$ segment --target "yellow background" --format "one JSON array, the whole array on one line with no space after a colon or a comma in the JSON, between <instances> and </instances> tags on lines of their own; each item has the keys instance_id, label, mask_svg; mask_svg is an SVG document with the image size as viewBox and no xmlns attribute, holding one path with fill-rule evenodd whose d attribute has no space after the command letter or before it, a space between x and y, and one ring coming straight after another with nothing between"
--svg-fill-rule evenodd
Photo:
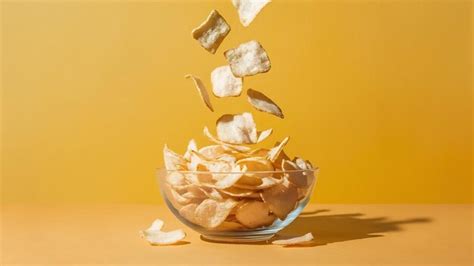
<instances>
[{"instance_id":1,"label":"yellow background","mask_svg":"<svg viewBox=\"0 0 474 266\"><path fill-rule=\"evenodd\" d=\"M226 62L222 52L252 38L259 40L268 52L272 62L271 72L245 79L245 87L263 91L281 105L286 117L284 121L253 110L259 129L273 127L275 132L266 145L289 135L288 154L304 156L322 169L313 201L330 203L462 203L473 202L472 165L472 10L470 1L394 1L382 2L356 1L272 2L247 29L241 26L230 1L208 2L108 2L104 1L68 2L3 2L1 16L2 110L2 198L4 202L86 201L91 202L160 202L153 171L162 164L162 148L165 143L182 153L189 138L196 138L199 144L207 143L202 135L203 125L212 126L221 114L252 110L244 98L211 99L217 112L211 113L204 107L190 81L183 79L185 73L200 75L209 88L209 72ZM215 55L209 54L191 38L191 30L203 21L212 8L217 8L233 28Z\"/></svg>"}]
</instances>

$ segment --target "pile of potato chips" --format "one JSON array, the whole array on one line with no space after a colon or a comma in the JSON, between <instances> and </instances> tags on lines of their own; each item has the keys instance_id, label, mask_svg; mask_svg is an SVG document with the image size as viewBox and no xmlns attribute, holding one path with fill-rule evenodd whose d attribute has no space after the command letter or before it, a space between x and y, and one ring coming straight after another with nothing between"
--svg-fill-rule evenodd
<instances>
[{"instance_id":1,"label":"pile of potato chips","mask_svg":"<svg viewBox=\"0 0 474 266\"><path fill-rule=\"evenodd\" d=\"M215 136L206 126L203 132L213 145L198 147L194 139L189 142L186 152L181 155L164 146L164 161L167 172L162 188L168 200L184 219L210 230L246 230L270 226L277 220L284 220L309 193L314 182L314 168L309 161L297 157L292 159L285 154L284 149L289 140L289 136L269 148L257 148L251 146L262 142L272 134L273 129L258 130L251 113L246 112L238 114L224 114L217 119ZM258 41L252 40L223 52L228 64L218 67L210 73L212 92L217 98L228 97L239 97L243 92L243 78L270 71L271 65L270 60L262 45ZM229 23L214 9L200 26L193 30L192 35L204 49L214 54L231 30ZM249 88L246 93L249 104L257 110L279 117L284 118L281 108L272 100L261 92ZM248 26L269 0L233 0L242 24ZM193 75L186 75L195 85L204 103L210 110L214 111L209 95L201 79Z\"/></svg>"}]
</instances>

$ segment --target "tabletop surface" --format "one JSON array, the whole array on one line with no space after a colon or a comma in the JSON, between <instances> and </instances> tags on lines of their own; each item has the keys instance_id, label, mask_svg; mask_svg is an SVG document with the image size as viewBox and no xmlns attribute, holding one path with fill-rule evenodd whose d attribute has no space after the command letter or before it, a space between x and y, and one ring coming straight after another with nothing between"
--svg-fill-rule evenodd
<instances>
[{"instance_id":1,"label":"tabletop surface","mask_svg":"<svg viewBox=\"0 0 474 266\"><path fill-rule=\"evenodd\" d=\"M466 204L454 205L359 205L314 204L307 206L300 217L280 233L284 235L301 235L311 231L315 237L314 243L304 247L284 247L268 244L228 244L208 242L200 238L198 234L181 224L164 205L116 204L107 205L85 204L54 205L3 204L2 208L1 255L1 264L41 264L45 265L60 264L128 264L132 265L147 264L163 265L176 264L194 265L225 264L258 265L267 264L304 264L391 265L473 265L473 205ZM152 246L139 237L138 231L147 228L156 217L165 221L164 231L183 228L187 234L186 241L175 246Z\"/></svg>"}]
</instances>

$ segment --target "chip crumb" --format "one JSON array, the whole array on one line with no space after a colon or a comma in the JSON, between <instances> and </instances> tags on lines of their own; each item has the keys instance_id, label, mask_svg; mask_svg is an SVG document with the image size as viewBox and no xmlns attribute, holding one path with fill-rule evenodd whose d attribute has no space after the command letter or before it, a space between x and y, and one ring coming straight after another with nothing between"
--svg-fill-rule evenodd
<instances>
[{"instance_id":1,"label":"chip crumb","mask_svg":"<svg viewBox=\"0 0 474 266\"><path fill-rule=\"evenodd\" d=\"M293 238L281 239L272 241L272 244L285 246L300 245L306 244L312 241L314 238L311 232L302 236L294 237Z\"/></svg>"}]
</instances>

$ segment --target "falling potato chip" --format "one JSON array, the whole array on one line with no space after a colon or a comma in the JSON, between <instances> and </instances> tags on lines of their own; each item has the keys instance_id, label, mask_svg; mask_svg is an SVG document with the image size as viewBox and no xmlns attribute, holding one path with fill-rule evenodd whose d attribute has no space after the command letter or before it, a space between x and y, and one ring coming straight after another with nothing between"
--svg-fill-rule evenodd
<instances>
[{"instance_id":1,"label":"falling potato chip","mask_svg":"<svg viewBox=\"0 0 474 266\"><path fill-rule=\"evenodd\" d=\"M271 149L268 153L267 158L271 161L275 163L279 155L282 151L284 147L288 142L289 141L289 137L287 137L283 140L277 145Z\"/></svg>"},{"instance_id":2,"label":"falling potato chip","mask_svg":"<svg viewBox=\"0 0 474 266\"><path fill-rule=\"evenodd\" d=\"M168 170L182 170L186 168L186 160L180 155L169 149L167 145L165 144L163 151L165 167Z\"/></svg>"},{"instance_id":3,"label":"falling potato chip","mask_svg":"<svg viewBox=\"0 0 474 266\"><path fill-rule=\"evenodd\" d=\"M273 129L269 128L271 129L269 129L262 131L258 131L257 134L257 143L259 143L265 140L266 139L272 134L273 130Z\"/></svg>"},{"instance_id":4,"label":"falling potato chip","mask_svg":"<svg viewBox=\"0 0 474 266\"><path fill-rule=\"evenodd\" d=\"M281 183L263 191L261 195L264 202L267 203L270 209L279 219L284 220L289 213L295 208L297 201L298 195L296 187L295 187L290 184Z\"/></svg>"},{"instance_id":5,"label":"falling potato chip","mask_svg":"<svg viewBox=\"0 0 474 266\"><path fill-rule=\"evenodd\" d=\"M230 31L231 29L225 20L216 10L212 10L206 20L200 25L192 31L193 38L197 40L201 45L204 48L208 51L214 54L219 46Z\"/></svg>"},{"instance_id":6,"label":"falling potato chip","mask_svg":"<svg viewBox=\"0 0 474 266\"><path fill-rule=\"evenodd\" d=\"M232 72L229 65L219 67L212 71L211 75L212 89L213 94L217 97L235 97L240 95L242 91L242 78L235 77Z\"/></svg>"},{"instance_id":7,"label":"falling potato chip","mask_svg":"<svg viewBox=\"0 0 474 266\"><path fill-rule=\"evenodd\" d=\"M269 113L281 118L284 118L283 112L279 106L267 96L260 92L252 89L248 89L247 92L248 100L251 105L256 109L263 112Z\"/></svg>"},{"instance_id":8,"label":"falling potato chip","mask_svg":"<svg viewBox=\"0 0 474 266\"><path fill-rule=\"evenodd\" d=\"M273 244L286 246L295 245L300 245L305 244L312 241L314 238L312 234L313 233L308 233L302 236L296 237L295 237L287 239L275 240L271 243Z\"/></svg>"},{"instance_id":9,"label":"falling potato chip","mask_svg":"<svg viewBox=\"0 0 474 266\"><path fill-rule=\"evenodd\" d=\"M228 199L222 202L217 201L212 199L207 199L202 202L198 206L195 211L195 215L196 223L206 228L214 228L222 224L232 209L237 203L234 200Z\"/></svg>"},{"instance_id":10,"label":"falling potato chip","mask_svg":"<svg viewBox=\"0 0 474 266\"><path fill-rule=\"evenodd\" d=\"M301 170L294 162L287 160L283 159L282 164L282 169L285 171L289 171L286 175L289 182L293 184L298 187L306 187L308 184L307 176L305 172L306 171L298 171L296 170Z\"/></svg>"},{"instance_id":11,"label":"falling potato chip","mask_svg":"<svg viewBox=\"0 0 474 266\"><path fill-rule=\"evenodd\" d=\"M214 111L214 110L210 101L210 99L207 91L201 79L193 75L189 74L184 76L186 77L184 78L191 79L192 79L198 91L201 98L208 108L212 111Z\"/></svg>"},{"instance_id":12,"label":"falling potato chip","mask_svg":"<svg viewBox=\"0 0 474 266\"><path fill-rule=\"evenodd\" d=\"M251 150L251 148L246 146L238 145L236 145L224 142L218 139L212 135L207 127L204 127L204 134L209 140L213 142L221 145L230 149L240 152L245 152Z\"/></svg>"},{"instance_id":13,"label":"falling potato chip","mask_svg":"<svg viewBox=\"0 0 474 266\"><path fill-rule=\"evenodd\" d=\"M240 20L243 26L248 27L255 18L266 5L272 1L268 0L232 0L233 5L237 9Z\"/></svg>"},{"instance_id":14,"label":"falling potato chip","mask_svg":"<svg viewBox=\"0 0 474 266\"><path fill-rule=\"evenodd\" d=\"M226 51L224 54L231 68L231 70L235 77L242 77L255 75L260 73L264 73L269 71L271 67L271 63L269 58L266 52L258 41L253 40L242 44L237 47Z\"/></svg>"},{"instance_id":15,"label":"falling potato chip","mask_svg":"<svg viewBox=\"0 0 474 266\"><path fill-rule=\"evenodd\" d=\"M151 245L168 245L176 243L184 239L186 235L183 230L180 229L168 232L160 231L163 225L163 221L156 219L148 229L139 232L141 237L145 238Z\"/></svg>"},{"instance_id":16,"label":"falling potato chip","mask_svg":"<svg viewBox=\"0 0 474 266\"><path fill-rule=\"evenodd\" d=\"M232 115L233 114L227 114L220 117L217 121L217 125L216 127L218 139L224 142L235 144L251 144L257 142L257 133L256 126L251 113L243 112L245 113Z\"/></svg>"},{"instance_id":17,"label":"falling potato chip","mask_svg":"<svg viewBox=\"0 0 474 266\"><path fill-rule=\"evenodd\" d=\"M244 204L238 208L235 215L238 221L245 226L249 228L255 228L263 226L267 226L272 224L276 218L270 211L269 207L265 203L258 201L251 201Z\"/></svg>"}]
</instances>

